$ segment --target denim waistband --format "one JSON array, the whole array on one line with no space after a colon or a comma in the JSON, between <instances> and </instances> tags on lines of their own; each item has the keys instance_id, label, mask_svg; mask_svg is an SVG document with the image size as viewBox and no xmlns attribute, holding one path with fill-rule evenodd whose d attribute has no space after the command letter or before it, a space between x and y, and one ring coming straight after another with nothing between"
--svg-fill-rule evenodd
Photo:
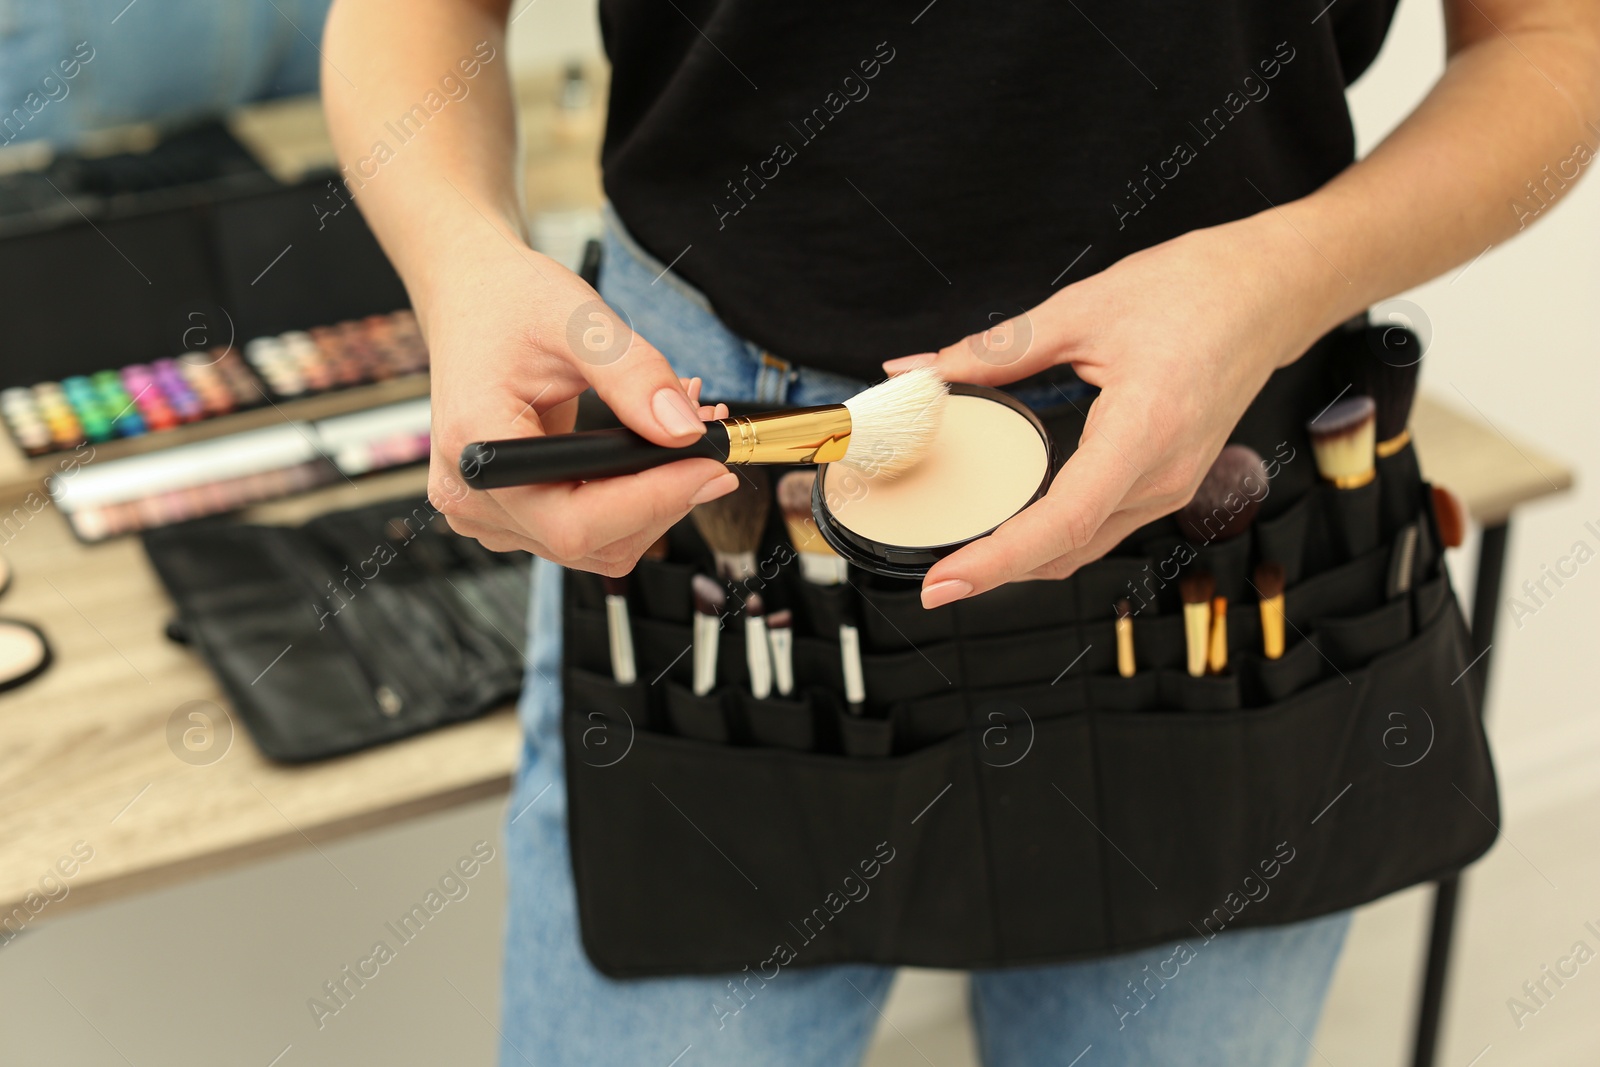
<instances>
[{"instance_id":1,"label":"denim waistband","mask_svg":"<svg viewBox=\"0 0 1600 1067\"><path fill-rule=\"evenodd\" d=\"M703 395L709 399L781 406L806 406L841 402L882 377L879 367L865 368L862 380L796 364L732 332L719 320L709 298L640 246L608 203L603 210L605 225L599 289L606 301L627 318L632 328L662 352L680 375L703 378ZM1041 409L1092 398L1094 387L1035 383L1007 390L1028 406Z\"/></svg>"}]
</instances>

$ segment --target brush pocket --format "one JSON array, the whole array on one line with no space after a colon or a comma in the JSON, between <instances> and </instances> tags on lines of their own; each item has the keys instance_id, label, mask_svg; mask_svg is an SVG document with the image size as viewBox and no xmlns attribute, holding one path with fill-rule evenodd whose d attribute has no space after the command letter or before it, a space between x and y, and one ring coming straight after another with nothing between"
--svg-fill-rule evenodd
<instances>
[{"instance_id":1,"label":"brush pocket","mask_svg":"<svg viewBox=\"0 0 1600 1067\"><path fill-rule=\"evenodd\" d=\"M1273 518L1260 520L1252 527L1258 558L1278 562L1284 569L1286 583L1297 584L1306 570L1307 559L1312 560L1312 573L1327 566L1326 560L1332 555L1324 528L1311 520L1320 516L1318 495L1306 492L1284 511Z\"/></svg>"},{"instance_id":2,"label":"brush pocket","mask_svg":"<svg viewBox=\"0 0 1600 1067\"><path fill-rule=\"evenodd\" d=\"M805 752L818 748L817 714L812 702L807 698L797 696L760 698L742 692L737 695L738 715L751 745Z\"/></svg>"},{"instance_id":3,"label":"brush pocket","mask_svg":"<svg viewBox=\"0 0 1600 1067\"><path fill-rule=\"evenodd\" d=\"M1022 582L932 613L921 610L918 588L855 574L841 587L809 587L786 565L762 589L764 599L793 608L796 693L757 700L748 691L742 617L726 617L719 634L717 688L702 697L690 692L692 623L669 588L705 566L698 556L642 565L631 594L639 682L610 683L599 582L577 573L566 583L565 720L572 857L585 950L601 972L618 977L735 971L847 962L969 968L1073 960L1242 927L1311 919L1462 868L1493 841L1497 798L1473 686L1451 684L1467 665L1466 632L1438 557L1424 536L1408 593L1388 598L1390 547L1380 541L1351 556L1325 490L1314 489L1235 541L1200 548L1182 563L1226 575L1228 664L1223 674L1189 676L1183 620L1173 603L1178 572L1161 570L1175 546L1152 538L1140 554L1107 558L1060 582ZM1285 651L1268 661L1250 566L1263 557L1285 563ZM858 628L866 703L845 706L839 624ZM1113 604L1133 601L1134 676L1118 675ZM1319 546L1310 529L1339 530Z\"/></svg>"},{"instance_id":4,"label":"brush pocket","mask_svg":"<svg viewBox=\"0 0 1600 1067\"><path fill-rule=\"evenodd\" d=\"M1376 478L1362 487L1351 489L1339 489L1330 485L1319 486L1324 511L1330 523L1333 546L1338 559L1350 559L1359 557L1377 548L1382 537L1382 494L1387 481Z\"/></svg>"},{"instance_id":5,"label":"brush pocket","mask_svg":"<svg viewBox=\"0 0 1600 1067\"><path fill-rule=\"evenodd\" d=\"M701 695L677 682L667 681L665 689L665 701L668 725L676 736L717 744L730 744L734 738L727 707L727 700L722 692Z\"/></svg>"},{"instance_id":6,"label":"brush pocket","mask_svg":"<svg viewBox=\"0 0 1600 1067\"><path fill-rule=\"evenodd\" d=\"M1380 501L1380 523L1382 535L1385 540L1393 538L1401 526L1415 518L1423 505L1421 489L1423 484L1414 445L1408 442L1391 456L1377 458L1376 463Z\"/></svg>"}]
</instances>

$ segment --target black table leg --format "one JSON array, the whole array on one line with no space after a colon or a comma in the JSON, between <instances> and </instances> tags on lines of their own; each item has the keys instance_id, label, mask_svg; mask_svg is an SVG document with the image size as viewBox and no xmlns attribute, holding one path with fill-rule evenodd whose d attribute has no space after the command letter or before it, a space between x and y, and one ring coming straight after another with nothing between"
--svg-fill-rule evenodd
<instances>
[{"instance_id":1,"label":"black table leg","mask_svg":"<svg viewBox=\"0 0 1600 1067\"><path fill-rule=\"evenodd\" d=\"M1434 1067L1461 880L1456 876L1439 882L1436 887L1423 988L1416 1027L1413 1067ZM1482 695L1486 693L1490 658L1488 651L1493 643L1509 533L1509 520L1484 528L1481 537L1471 621L1471 651L1476 660L1473 668Z\"/></svg>"}]
</instances>

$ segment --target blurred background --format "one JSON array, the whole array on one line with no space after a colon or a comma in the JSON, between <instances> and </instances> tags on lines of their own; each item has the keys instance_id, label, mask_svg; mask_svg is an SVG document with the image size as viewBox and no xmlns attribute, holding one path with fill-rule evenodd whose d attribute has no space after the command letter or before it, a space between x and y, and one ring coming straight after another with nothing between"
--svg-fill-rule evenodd
<instances>
[{"instance_id":1,"label":"blurred background","mask_svg":"<svg viewBox=\"0 0 1600 1067\"><path fill-rule=\"evenodd\" d=\"M1582 942L1599 949L1600 858L1600 716L1593 699L1600 690L1600 565L1586 566L1536 606L1520 590L1581 541L1600 548L1600 491L1587 477L1600 448L1600 240L1600 186L1590 180L1514 241L1410 294L1400 311L1432 333L1421 388L1505 440L1508 464L1550 455L1576 469L1576 488L1522 507L1513 525L1488 704L1503 797L1502 840L1466 877L1439 1062L1464 1067L1571 1065L1600 1062L1600 963L1583 967L1540 1006L1523 991ZM494 1062L504 891L498 858L377 980L319 1030L305 1003L480 839L499 846L504 799L491 795L435 813L49 918L0 945L0 1062L24 1064L284 1064ZM109 183L155 182L137 158L165 129L217 117L221 126L188 126L189 149L165 164L247 184L262 166L276 182L299 182L330 162L315 93L318 35L327 4L313 0L0 3L0 106L12 110L0 138L3 211L69 215ZM600 203L594 167L605 81L593 0L533 0L515 5L510 56L521 102L535 243L575 265ZM1408 1064L1431 892L1424 886L1361 909L1307 1061L1348 1067ZM1405 0L1381 58L1351 93L1361 147L1370 148L1405 115L1442 69L1443 35L1437 0ZM870 1063L954 1066L975 1063L959 975L907 971L896 985ZM94 643L98 626L151 627L151 619L117 617L70 620L57 641ZM12 698L0 697L0 771L30 743L5 724ZM1470 598L1477 541L1472 537L1450 560L1462 597ZM26 812L37 784L0 777L0 799ZM81 41L92 49L73 79L44 81ZM0 293L31 292L13 261ZM0 360L14 368L30 359L10 338ZM60 533L21 529L15 543ZM1509 614L1513 595L1538 609ZM1512 997L1538 1010L1514 1014ZM215 812L189 812L202 826Z\"/></svg>"}]
</instances>

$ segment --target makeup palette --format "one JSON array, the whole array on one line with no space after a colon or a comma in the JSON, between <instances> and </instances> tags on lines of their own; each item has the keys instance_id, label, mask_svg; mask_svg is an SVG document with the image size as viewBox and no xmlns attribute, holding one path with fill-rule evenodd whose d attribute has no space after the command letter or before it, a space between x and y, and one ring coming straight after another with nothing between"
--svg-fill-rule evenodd
<instances>
[{"instance_id":1,"label":"makeup palette","mask_svg":"<svg viewBox=\"0 0 1600 1067\"><path fill-rule=\"evenodd\" d=\"M414 314L407 309L387 315L377 315L304 331L297 330L249 341L244 348L246 359L278 398L284 399L426 371L429 359Z\"/></svg>"},{"instance_id":2,"label":"makeup palette","mask_svg":"<svg viewBox=\"0 0 1600 1067\"><path fill-rule=\"evenodd\" d=\"M835 464L822 465L812 493L812 511L819 531L832 548L851 563L880 575L920 580L937 560L988 534L1043 495L1053 474L1052 447L1047 431L1032 410L1002 391L961 383L950 387L950 395L937 438L921 462L896 478L870 474Z\"/></svg>"},{"instance_id":3,"label":"makeup palette","mask_svg":"<svg viewBox=\"0 0 1600 1067\"><path fill-rule=\"evenodd\" d=\"M429 455L429 400L423 398L315 422L290 422L122 459L98 460L48 478L49 493L79 539L90 542L236 510L249 505L288 496L345 478L423 460Z\"/></svg>"},{"instance_id":4,"label":"makeup palette","mask_svg":"<svg viewBox=\"0 0 1600 1067\"><path fill-rule=\"evenodd\" d=\"M425 371L429 360L412 311L403 311L259 338L245 344L243 359L232 346L184 353L180 356L0 391L0 414L20 448L30 457L73 449L82 444L137 437L281 400Z\"/></svg>"}]
</instances>

